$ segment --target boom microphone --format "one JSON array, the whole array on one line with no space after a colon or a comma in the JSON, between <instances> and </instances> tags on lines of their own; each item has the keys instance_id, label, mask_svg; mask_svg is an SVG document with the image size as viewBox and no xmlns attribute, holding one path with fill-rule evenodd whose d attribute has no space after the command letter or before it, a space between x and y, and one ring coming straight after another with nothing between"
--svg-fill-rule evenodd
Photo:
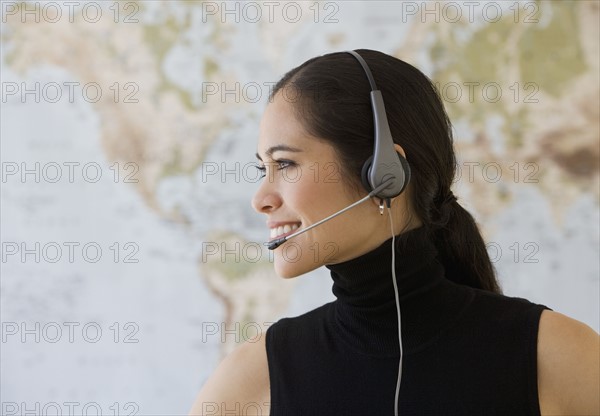
<instances>
[{"instance_id":1,"label":"boom microphone","mask_svg":"<svg viewBox=\"0 0 600 416\"><path fill-rule=\"evenodd\" d=\"M358 205L379 193L393 183L394 178L390 178L374 189L366 196L360 200L337 212L327 217L308 227L298 231L285 237L280 238L263 244L268 246L268 250L273 250L277 248L289 239L301 234L327 221Z\"/></svg>"}]
</instances>

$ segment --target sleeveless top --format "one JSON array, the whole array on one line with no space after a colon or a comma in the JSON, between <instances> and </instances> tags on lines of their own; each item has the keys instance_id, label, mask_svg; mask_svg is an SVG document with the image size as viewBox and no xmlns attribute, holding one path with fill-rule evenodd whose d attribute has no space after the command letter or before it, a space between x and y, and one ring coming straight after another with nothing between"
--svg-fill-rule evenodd
<instances>
[{"instance_id":1,"label":"sleeveless top","mask_svg":"<svg viewBox=\"0 0 600 416\"><path fill-rule=\"evenodd\" d=\"M446 278L444 268L438 260L436 247L428 236L425 225L396 236L395 268L400 300L403 360L398 410L400 416L419 415L540 415L537 382L537 340L540 315L546 307L518 297L509 297L457 284ZM270 382L270 415L374 415L378 416L393 415L399 360L397 311L391 269L391 238L376 249L352 260L329 266L333 283L332 290L336 300L296 317L282 318L267 328L266 349Z\"/></svg>"}]
</instances>

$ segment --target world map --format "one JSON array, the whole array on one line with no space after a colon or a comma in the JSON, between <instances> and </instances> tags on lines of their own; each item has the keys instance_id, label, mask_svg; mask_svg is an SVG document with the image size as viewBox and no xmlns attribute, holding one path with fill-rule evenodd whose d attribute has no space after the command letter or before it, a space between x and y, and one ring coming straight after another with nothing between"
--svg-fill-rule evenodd
<instances>
[{"instance_id":1,"label":"world map","mask_svg":"<svg viewBox=\"0 0 600 416\"><path fill-rule=\"evenodd\" d=\"M454 192L479 223L506 295L526 297L587 323L598 331L600 159L599 5L598 1L494 2L289 2L105 1L101 2L2 2L2 245L1 311L3 324L1 394L5 413L12 403L43 407L45 403L98 403L105 413L114 408L125 414L186 414L194 395L223 356L280 317L298 314L333 299L326 271L319 270L289 281L276 276L269 253L262 244L269 236L263 219L249 205L259 180L252 168L259 122L271 87L286 71L312 57L334 51L363 48L381 50L418 66L436 83L452 121L459 166ZM83 337L51 343L42 330L40 343L20 338L24 321L30 329L56 322L66 334L65 322L77 322L76 330L94 322L104 335L96 344ZM41 262L23 252L40 242ZM67 260L66 242L76 242L74 262ZM102 250L100 262L89 261L89 247ZM57 246L64 253L59 262L47 261Z\"/></svg>"}]
</instances>

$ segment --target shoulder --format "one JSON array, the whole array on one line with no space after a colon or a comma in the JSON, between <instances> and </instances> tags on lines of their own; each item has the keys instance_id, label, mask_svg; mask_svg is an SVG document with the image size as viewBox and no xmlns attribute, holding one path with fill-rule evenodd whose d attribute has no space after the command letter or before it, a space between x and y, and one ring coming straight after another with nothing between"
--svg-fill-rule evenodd
<instances>
[{"instance_id":1,"label":"shoulder","mask_svg":"<svg viewBox=\"0 0 600 416\"><path fill-rule=\"evenodd\" d=\"M540 317L538 341L538 385L541 414L564 415L600 414L600 400L598 393L600 386L600 337L593 329L583 323L553 311L545 310Z\"/></svg>"},{"instance_id":2,"label":"shoulder","mask_svg":"<svg viewBox=\"0 0 600 416\"><path fill-rule=\"evenodd\" d=\"M472 324L499 331L503 330L507 332L498 332L498 336L507 336L518 337L530 343L530 348L535 352L540 315L545 310L550 308L542 304L535 303L525 298L468 287L458 289L470 293L468 300L463 302L465 309L465 319Z\"/></svg>"},{"instance_id":3,"label":"shoulder","mask_svg":"<svg viewBox=\"0 0 600 416\"><path fill-rule=\"evenodd\" d=\"M531 302L529 299L515 296L511 296L506 294L493 292L487 290L474 288L466 286L462 286L461 289L469 291L473 293L474 299L479 307L489 312L493 312L495 316L505 319L509 319L513 315L518 316L527 311L538 308L544 308L545 306ZM498 312L500 312L501 316L497 316Z\"/></svg>"},{"instance_id":4,"label":"shoulder","mask_svg":"<svg viewBox=\"0 0 600 416\"><path fill-rule=\"evenodd\" d=\"M265 348L265 333L256 342L245 342L237 347L221 361L217 368L201 389L189 415L200 415L209 414L213 415L230 414L259 415L269 414L270 396L268 366Z\"/></svg>"}]
</instances>

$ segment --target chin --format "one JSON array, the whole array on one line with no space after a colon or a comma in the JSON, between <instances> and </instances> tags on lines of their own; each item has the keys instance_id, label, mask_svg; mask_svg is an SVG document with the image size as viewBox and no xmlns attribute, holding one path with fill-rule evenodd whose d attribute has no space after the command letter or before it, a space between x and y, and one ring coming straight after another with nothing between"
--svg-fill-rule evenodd
<instances>
[{"instance_id":1,"label":"chin","mask_svg":"<svg viewBox=\"0 0 600 416\"><path fill-rule=\"evenodd\" d=\"M294 262L284 259L280 253L277 253L275 259L274 264L274 268L277 275L282 278L287 279L293 278L307 273L316 269L322 265L314 262L304 262L300 261Z\"/></svg>"}]
</instances>

